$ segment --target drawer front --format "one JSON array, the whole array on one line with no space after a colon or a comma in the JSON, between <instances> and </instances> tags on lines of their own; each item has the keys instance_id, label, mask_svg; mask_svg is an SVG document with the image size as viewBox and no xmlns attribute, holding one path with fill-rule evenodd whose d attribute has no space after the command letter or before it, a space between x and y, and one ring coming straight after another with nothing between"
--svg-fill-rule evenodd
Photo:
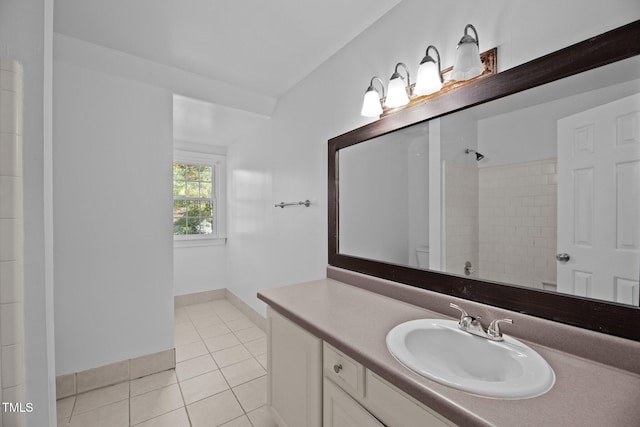
<instances>
[{"instance_id":1,"label":"drawer front","mask_svg":"<svg viewBox=\"0 0 640 427\"><path fill-rule=\"evenodd\" d=\"M413 427L417 426L430 427L450 427L455 425L438 414L413 399L400 390L385 381L367 369L366 376L366 395L364 402L371 412L386 425L390 427Z\"/></svg>"},{"instance_id":2,"label":"drawer front","mask_svg":"<svg viewBox=\"0 0 640 427\"><path fill-rule=\"evenodd\" d=\"M364 371L364 367L325 342L323 350L323 366L324 375L332 380L338 385L355 397L363 398Z\"/></svg>"}]
</instances>

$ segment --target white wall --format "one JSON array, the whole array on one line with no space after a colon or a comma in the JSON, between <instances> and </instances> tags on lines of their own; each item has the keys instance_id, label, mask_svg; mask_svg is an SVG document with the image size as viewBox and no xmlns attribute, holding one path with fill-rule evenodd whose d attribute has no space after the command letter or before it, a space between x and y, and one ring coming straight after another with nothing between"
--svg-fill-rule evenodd
<instances>
[{"instance_id":1,"label":"white wall","mask_svg":"<svg viewBox=\"0 0 640 427\"><path fill-rule=\"evenodd\" d=\"M78 66L56 61L54 65L54 190L56 373L62 375L168 349L173 347L173 308L171 215L172 197L172 94L166 90Z\"/></svg>"},{"instance_id":2,"label":"white wall","mask_svg":"<svg viewBox=\"0 0 640 427\"><path fill-rule=\"evenodd\" d=\"M173 273L174 281L173 294L177 296L217 289L221 289L226 288L228 283L227 274L227 264L228 262L226 245L223 244L219 245L207 246L175 247L173 255Z\"/></svg>"},{"instance_id":3,"label":"white wall","mask_svg":"<svg viewBox=\"0 0 640 427\"><path fill-rule=\"evenodd\" d=\"M340 161L338 174L340 181L340 253L405 265L418 266L416 248L429 246L429 129L427 124L408 128L395 133L384 135L371 140L369 144L351 146L340 151Z\"/></svg>"},{"instance_id":4,"label":"white wall","mask_svg":"<svg viewBox=\"0 0 640 427\"><path fill-rule=\"evenodd\" d=\"M23 142L24 198L23 202L24 220L24 302L25 362L25 400L33 403L35 410L26 417L26 425L35 427L52 426L56 423L54 363L53 299L51 204L51 53L53 14L53 0L3 0L0 4L0 56L16 59L24 65L24 127ZM7 401L10 396L3 396L3 401Z\"/></svg>"},{"instance_id":5,"label":"white wall","mask_svg":"<svg viewBox=\"0 0 640 427\"><path fill-rule=\"evenodd\" d=\"M465 153L466 149L474 150L482 152L478 147L478 128L477 121L473 115L468 113L468 109L453 114L445 116L440 119L441 129L440 141L441 149L441 160L451 162L470 167L476 167L480 164L476 159L475 153Z\"/></svg>"},{"instance_id":6,"label":"white wall","mask_svg":"<svg viewBox=\"0 0 640 427\"><path fill-rule=\"evenodd\" d=\"M408 190L409 174L409 149L412 141L401 137L396 134L379 136L365 145L355 145L341 150L338 174L340 181L340 253L405 265L409 264L409 194Z\"/></svg>"},{"instance_id":7,"label":"white wall","mask_svg":"<svg viewBox=\"0 0 640 427\"><path fill-rule=\"evenodd\" d=\"M326 212L327 140L370 121L359 116L363 93L372 75L388 78L396 62L402 61L408 64L414 76L427 44L435 44L441 52L444 69L452 64L455 56L455 47L467 23L473 23L479 31L481 51L498 45L501 70L506 69L634 20L640 15L640 7L636 0L621 0L607 3L590 1L588 5L579 0L558 2L549 0L533 2L523 0L482 2L468 0L457 2L454 8L449 3L405 0L347 45L279 100L270 124L230 149L230 176L243 171L247 161L242 156L250 156L259 178L246 182L254 212L264 212L265 216L254 222L251 234L230 235L229 249L231 289L260 311L264 309L254 296L260 289L320 278L325 276L327 238L326 227ZM274 212L270 205L281 200L289 201L310 198L315 205L308 210L293 209ZM254 271L238 271L244 264L237 259L265 259L265 250L269 251L268 266ZM266 150L271 154L259 160L254 153ZM230 213L230 231L236 218ZM232 187L229 197L236 198Z\"/></svg>"},{"instance_id":8,"label":"white wall","mask_svg":"<svg viewBox=\"0 0 640 427\"><path fill-rule=\"evenodd\" d=\"M228 172L228 240L227 245L228 255L229 289L257 310L264 310L264 307L257 303L255 296L257 289L276 286L279 278L272 273L275 265L282 266L282 261L278 261L278 253L276 248L280 246L280 237L287 238L286 236L278 236L274 226L274 215L298 215L298 218L306 218L318 208L316 197L309 208L297 207L286 209L276 209L273 205L281 201L273 198L272 184L273 172L271 125L271 120L258 127L250 137L235 143L229 147L227 168ZM294 199L311 197L309 193L290 195L285 201L293 201ZM292 263L289 267L296 268Z\"/></svg>"}]
</instances>

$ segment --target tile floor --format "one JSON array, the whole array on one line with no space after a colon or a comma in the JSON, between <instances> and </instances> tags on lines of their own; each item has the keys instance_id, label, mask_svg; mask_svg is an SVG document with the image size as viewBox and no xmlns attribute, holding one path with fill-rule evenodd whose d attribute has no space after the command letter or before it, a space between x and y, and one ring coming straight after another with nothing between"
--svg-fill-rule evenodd
<instances>
[{"instance_id":1,"label":"tile floor","mask_svg":"<svg viewBox=\"0 0 640 427\"><path fill-rule=\"evenodd\" d=\"M176 369L166 371L59 400L57 404L58 414L58 426L85 427L196 427L213 426L236 427L276 427L266 406L266 338L263 332L226 299L176 308L175 315Z\"/></svg>"}]
</instances>

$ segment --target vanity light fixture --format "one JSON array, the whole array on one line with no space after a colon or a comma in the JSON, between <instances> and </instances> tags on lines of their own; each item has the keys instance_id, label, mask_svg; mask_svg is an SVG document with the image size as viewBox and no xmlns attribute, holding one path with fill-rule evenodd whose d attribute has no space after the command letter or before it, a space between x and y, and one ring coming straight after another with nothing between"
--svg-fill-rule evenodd
<instances>
[{"instance_id":1,"label":"vanity light fixture","mask_svg":"<svg viewBox=\"0 0 640 427\"><path fill-rule=\"evenodd\" d=\"M425 55L420 64L417 75L416 82L413 92L416 96L428 95L440 91L443 86L443 80L441 70L440 56L438 50L433 45L429 45L426 50ZM434 49L437 59L437 63L429 54L429 49Z\"/></svg>"},{"instance_id":2,"label":"vanity light fixture","mask_svg":"<svg viewBox=\"0 0 640 427\"><path fill-rule=\"evenodd\" d=\"M404 63L401 62L396 65L395 70L390 79L388 87L388 93L386 99L385 105L390 108L400 107L409 103L409 93L411 84L410 79L409 71L407 67ZM401 65L404 69L407 76L407 83L397 70Z\"/></svg>"},{"instance_id":3,"label":"vanity light fixture","mask_svg":"<svg viewBox=\"0 0 640 427\"><path fill-rule=\"evenodd\" d=\"M378 117L382 114L383 110L382 105L382 98L384 98L385 94L384 84L380 78L374 75L371 80L370 84L365 93L361 111L361 115L365 117ZM379 81L382 91L382 95L375 89L374 85L374 81Z\"/></svg>"},{"instance_id":4,"label":"vanity light fixture","mask_svg":"<svg viewBox=\"0 0 640 427\"><path fill-rule=\"evenodd\" d=\"M464 34L458 45L455 65L442 70L441 57L439 51L435 46L429 45L419 66L415 84L411 85L409 69L403 62L396 63L395 69L386 88L386 98L384 83L377 77L373 77L364 97L361 112L361 116L379 118L399 111L404 107L416 106L431 101L440 96L474 83L475 78L484 78L497 73L497 48L493 48L480 54L477 30L469 23L464 30ZM381 91L374 88L374 80L379 80ZM400 68L404 68L406 76L400 74Z\"/></svg>"},{"instance_id":5,"label":"vanity light fixture","mask_svg":"<svg viewBox=\"0 0 640 427\"><path fill-rule=\"evenodd\" d=\"M453 80L460 81L469 80L482 74L484 68L480 58L479 49L479 41L478 34L474 26L468 23L465 27L463 36L458 44L455 63L451 77ZM468 34L469 29L473 30L475 38Z\"/></svg>"}]
</instances>

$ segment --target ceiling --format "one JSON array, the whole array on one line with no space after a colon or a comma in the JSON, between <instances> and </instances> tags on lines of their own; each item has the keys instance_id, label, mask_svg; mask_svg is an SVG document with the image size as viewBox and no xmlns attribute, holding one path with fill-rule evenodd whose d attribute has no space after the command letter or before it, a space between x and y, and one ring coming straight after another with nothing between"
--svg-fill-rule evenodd
<instances>
[{"instance_id":1,"label":"ceiling","mask_svg":"<svg viewBox=\"0 0 640 427\"><path fill-rule=\"evenodd\" d=\"M278 97L285 93L336 52L401 1L399 0L129 0L55 0L54 31L72 37L181 69L267 95Z\"/></svg>"},{"instance_id":2,"label":"ceiling","mask_svg":"<svg viewBox=\"0 0 640 427\"><path fill-rule=\"evenodd\" d=\"M117 0L56 0L54 7L54 32L189 72L242 89L276 98L280 97L402 0ZM252 130L267 117L178 95L174 96L174 139L226 147Z\"/></svg>"}]
</instances>

